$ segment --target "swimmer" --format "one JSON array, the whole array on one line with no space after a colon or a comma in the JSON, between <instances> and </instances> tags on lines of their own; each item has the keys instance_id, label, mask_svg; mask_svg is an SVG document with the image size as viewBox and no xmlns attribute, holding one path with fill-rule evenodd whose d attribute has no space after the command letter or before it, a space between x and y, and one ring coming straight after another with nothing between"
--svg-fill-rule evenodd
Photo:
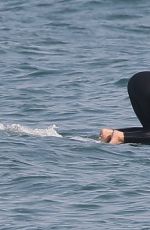
<instances>
[{"instance_id":1,"label":"swimmer","mask_svg":"<svg viewBox=\"0 0 150 230\"><path fill-rule=\"evenodd\" d=\"M142 126L140 127L133 127L129 128L117 129L103 128L100 132L100 137L99 135L100 140L106 143L114 144L131 143L137 143L150 144L150 71L143 71L145 72L140 72L136 74L129 80L128 85L128 92L131 103L134 111Z\"/></svg>"}]
</instances>

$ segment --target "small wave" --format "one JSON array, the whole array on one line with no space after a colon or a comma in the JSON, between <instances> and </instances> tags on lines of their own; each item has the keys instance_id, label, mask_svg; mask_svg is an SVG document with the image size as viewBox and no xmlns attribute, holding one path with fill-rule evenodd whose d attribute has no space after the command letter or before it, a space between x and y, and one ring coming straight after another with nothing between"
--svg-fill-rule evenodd
<instances>
[{"instance_id":1,"label":"small wave","mask_svg":"<svg viewBox=\"0 0 150 230\"><path fill-rule=\"evenodd\" d=\"M38 128L31 128L24 126L23 126L19 124L4 124L0 123L0 130L4 130L4 131L13 133L22 134L30 135L34 136L38 136L42 137L47 136L62 137L63 136L59 134L56 130L56 125L49 126L49 127L44 129Z\"/></svg>"},{"instance_id":2,"label":"small wave","mask_svg":"<svg viewBox=\"0 0 150 230\"><path fill-rule=\"evenodd\" d=\"M129 79L123 78L115 82L116 85L120 87L126 87L128 80Z\"/></svg>"}]
</instances>

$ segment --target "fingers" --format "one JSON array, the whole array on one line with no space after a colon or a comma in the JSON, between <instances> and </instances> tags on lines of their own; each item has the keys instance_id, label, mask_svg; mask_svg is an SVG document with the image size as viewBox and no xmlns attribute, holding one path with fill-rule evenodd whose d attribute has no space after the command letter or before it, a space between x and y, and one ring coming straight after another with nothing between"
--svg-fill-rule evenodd
<instances>
[{"instance_id":1,"label":"fingers","mask_svg":"<svg viewBox=\"0 0 150 230\"><path fill-rule=\"evenodd\" d=\"M113 129L109 129L106 128L102 129L100 131L99 139L102 141L107 143L110 142L113 132Z\"/></svg>"},{"instance_id":2,"label":"fingers","mask_svg":"<svg viewBox=\"0 0 150 230\"><path fill-rule=\"evenodd\" d=\"M113 133L112 137L109 143L112 144L120 144L124 143L124 133L119 131L115 130Z\"/></svg>"}]
</instances>

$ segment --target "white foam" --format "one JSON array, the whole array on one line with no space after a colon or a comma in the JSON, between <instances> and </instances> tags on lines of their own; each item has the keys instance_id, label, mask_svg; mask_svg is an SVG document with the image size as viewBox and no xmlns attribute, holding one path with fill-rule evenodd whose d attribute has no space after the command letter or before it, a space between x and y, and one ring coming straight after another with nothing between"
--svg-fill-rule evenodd
<instances>
[{"instance_id":1,"label":"white foam","mask_svg":"<svg viewBox=\"0 0 150 230\"><path fill-rule=\"evenodd\" d=\"M40 137L48 136L61 137L63 136L59 134L56 130L56 125L49 126L49 127L44 129L38 128L29 128L29 127L18 124L4 124L0 123L0 130L2 130L13 133L24 134L35 136L42 136Z\"/></svg>"},{"instance_id":2,"label":"white foam","mask_svg":"<svg viewBox=\"0 0 150 230\"><path fill-rule=\"evenodd\" d=\"M0 130L5 130L5 125L1 123L0 124Z\"/></svg>"}]
</instances>

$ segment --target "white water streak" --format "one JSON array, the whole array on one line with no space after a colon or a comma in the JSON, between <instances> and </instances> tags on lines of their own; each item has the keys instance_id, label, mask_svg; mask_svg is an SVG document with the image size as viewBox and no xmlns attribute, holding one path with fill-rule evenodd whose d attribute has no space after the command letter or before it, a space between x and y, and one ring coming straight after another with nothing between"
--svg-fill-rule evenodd
<instances>
[{"instance_id":1,"label":"white water streak","mask_svg":"<svg viewBox=\"0 0 150 230\"><path fill-rule=\"evenodd\" d=\"M44 129L40 128L32 128L18 124L4 124L0 123L0 129L1 131L5 131L9 133L14 133L20 135L27 135L45 137L47 136L52 137L64 137L56 131L57 127L55 124ZM73 137L68 137L69 139L82 142L87 142L100 143L100 141L89 138L87 137L75 136Z\"/></svg>"},{"instance_id":2,"label":"white water streak","mask_svg":"<svg viewBox=\"0 0 150 230\"><path fill-rule=\"evenodd\" d=\"M76 137L71 137L70 139L83 142L87 142L100 143L100 141L96 140L86 137L74 136Z\"/></svg>"}]
</instances>

